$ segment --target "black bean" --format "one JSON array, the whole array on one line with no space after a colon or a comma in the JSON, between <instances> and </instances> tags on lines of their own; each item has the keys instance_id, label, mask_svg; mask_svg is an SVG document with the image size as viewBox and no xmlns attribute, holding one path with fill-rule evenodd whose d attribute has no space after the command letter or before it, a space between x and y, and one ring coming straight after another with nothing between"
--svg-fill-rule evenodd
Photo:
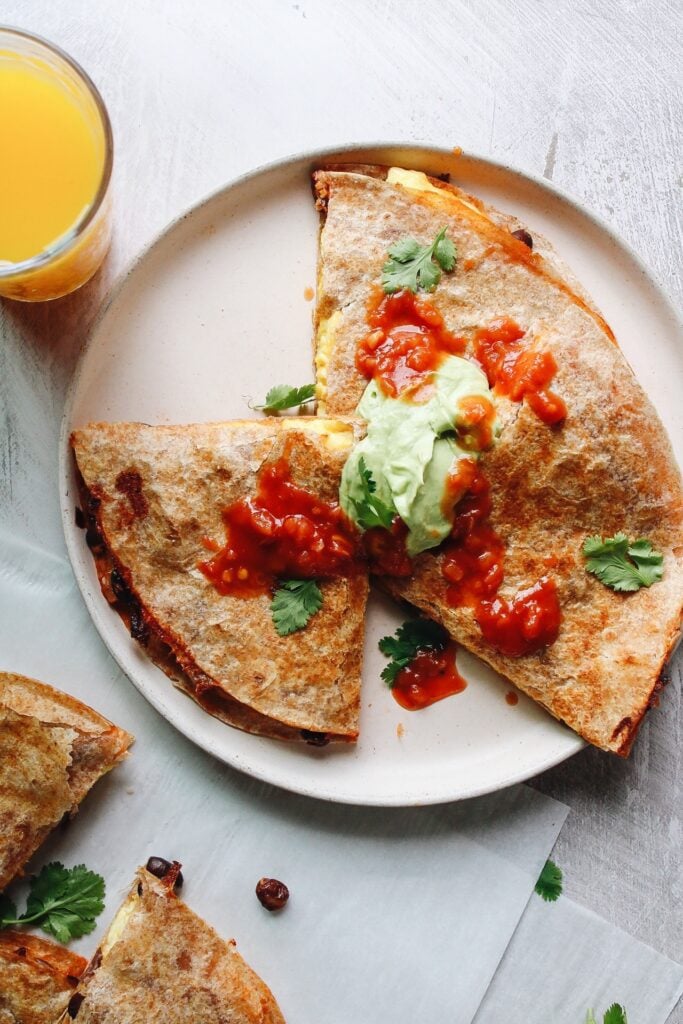
<instances>
[{"instance_id":1,"label":"black bean","mask_svg":"<svg viewBox=\"0 0 683 1024\"><path fill-rule=\"evenodd\" d=\"M140 608L136 605L131 608L130 615L130 633L131 637L139 642L143 646L147 646L150 636L149 629L145 621Z\"/></svg>"},{"instance_id":2,"label":"black bean","mask_svg":"<svg viewBox=\"0 0 683 1024\"><path fill-rule=\"evenodd\" d=\"M531 250L533 249L533 239L530 233L523 227L512 232L512 236L522 242Z\"/></svg>"},{"instance_id":3,"label":"black bean","mask_svg":"<svg viewBox=\"0 0 683 1024\"><path fill-rule=\"evenodd\" d=\"M257 884L255 890L257 897L265 909L272 912L283 909L289 898L289 891L286 885L277 879L269 878L261 878Z\"/></svg>"},{"instance_id":4,"label":"black bean","mask_svg":"<svg viewBox=\"0 0 683 1024\"><path fill-rule=\"evenodd\" d=\"M71 998L68 1004L67 1010L69 1015L72 1019L76 1018L85 997L82 993L76 992Z\"/></svg>"},{"instance_id":5,"label":"black bean","mask_svg":"<svg viewBox=\"0 0 683 1024\"><path fill-rule=\"evenodd\" d=\"M163 858L153 856L148 859L146 866L146 870L158 878L163 880L166 876L173 868L173 864L167 860ZM178 871L174 888L181 889L184 881L182 872Z\"/></svg>"},{"instance_id":6,"label":"black bean","mask_svg":"<svg viewBox=\"0 0 683 1024\"><path fill-rule=\"evenodd\" d=\"M112 589L116 597L121 601L125 603L130 600L131 595L127 585L124 579L118 570L115 568L111 570L110 581Z\"/></svg>"},{"instance_id":7,"label":"black bean","mask_svg":"<svg viewBox=\"0 0 683 1024\"><path fill-rule=\"evenodd\" d=\"M320 747L326 746L330 741L328 734L326 733L315 732L307 730L301 730L301 736L304 741L311 746Z\"/></svg>"},{"instance_id":8,"label":"black bean","mask_svg":"<svg viewBox=\"0 0 683 1024\"><path fill-rule=\"evenodd\" d=\"M86 525L86 519L82 509L76 505L74 513L75 525L80 529L84 529Z\"/></svg>"},{"instance_id":9,"label":"black bean","mask_svg":"<svg viewBox=\"0 0 683 1024\"><path fill-rule=\"evenodd\" d=\"M85 539L88 546L94 554L98 554L103 553L104 549L102 540L96 528L89 526L86 531Z\"/></svg>"}]
</instances>

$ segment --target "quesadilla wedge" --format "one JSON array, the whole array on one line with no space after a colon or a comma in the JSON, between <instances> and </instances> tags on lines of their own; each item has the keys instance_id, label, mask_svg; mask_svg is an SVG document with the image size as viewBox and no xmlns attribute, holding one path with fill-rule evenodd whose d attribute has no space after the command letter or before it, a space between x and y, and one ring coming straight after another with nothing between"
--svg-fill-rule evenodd
<instances>
[{"instance_id":1,"label":"quesadilla wedge","mask_svg":"<svg viewBox=\"0 0 683 1024\"><path fill-rule=\"evenodd\" d=\"M683 600L683 552L681 480L665 430L591 300L545 240L530 236L523 225L449 184L415 171L358 167L323 169L313 174L317 206L322 213L315 346L319 410L326 415L362 415L368 422L368 439L359 446L381 498L400 516L412 565L395 576L379 561L382 586L444 625L450 634L593 744L626 756L647 708L656 700L662 668L679 635ZM635 592L618 592L593 575L583 549L603 543L603 557L621 560L623 577L616 586L633 586ZM347 503L357 495L359 453L345 475ZM627 551L643 556L657 571L640 574ZM438 497L429 505L425 490Z\"/></svg>"},{"instance_id":2,"label":"quesadilla wedge","mask_svg":"<svg viewBox=\"0 0 683 1024\"><path fill-rule=\"evenodd\" d=\"M133 738L81 702L44 684L25 677L0 671L0 892L18 874L52 829L67 815L72 815L93 785L125 756Z\"/></svg>"},{"instance_id":3,"label":"quesadilla wedge","mask_svg":"<svg viewBox=\"0 0 683 1024\"><path fill-rule=\"evenodd\" d=\"M66 1009L70 999L87 964L84 958L64 948L30 934L12 931L0 931L0 1024L55 1024Z\"/></svg>"},{"instance_id":4,"label":"quesadilla wedge","mask_svg":"<svg viewBox=\"0 0 683 1024\"><path fill-rule=\"evenodd\" d=\"M300 417L180 426L150 426L135 423L93 424L74 432L72 439L88 520L88 535L104 593L128 620L133 635L145 644L152 659L205 710L235 727L261 735L320 744L329 739L355 740L358 733L360 674L367 573L352 551L359 537L337 507L340 472L359 429L352 422ZM291 624L292 631L284 636L276 627L273 591L300 584L313 590L315 613Z\"/></svg>"},{"instance_id":5,"label":"quesadilla wedge","mask_svg":"<svg viewBox=\"0 0 683 1024\"><path fill-rule=\"evenodd\" d=\"M174 880L181 865L174 864L161 880L142 867L134 884L71 1000L64 1022L75 1019L80 1024L196 1024L283 1024L284 1019L271 992L237 952L234 940L224 941L174 894Z\"/></svg>"}]
</instances>

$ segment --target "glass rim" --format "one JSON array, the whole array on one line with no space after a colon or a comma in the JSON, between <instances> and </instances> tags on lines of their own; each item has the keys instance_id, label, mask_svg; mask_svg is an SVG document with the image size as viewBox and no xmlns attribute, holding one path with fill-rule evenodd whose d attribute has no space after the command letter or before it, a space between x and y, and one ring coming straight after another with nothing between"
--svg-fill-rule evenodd
<instances>
[{"instance_id":1,"label":"glass rim","mask_svg":"<svg viewBox=\"0 0 683 1024\"><path fill-rule=\"evenodd\" d=\"M42 267L67 251L89 226L99 211L106 196L112 175L114 143L110 119L105 103L95 83L77 61L57 45L36 34L0 23L0 41L7 36L30 41L39 45L68 65L85 86L95 104L104 135L105 153L101 179L95 196L71 227L59 237L58 241L36 255L15 263L9 262L0 262L0 279L10 278Z\"/></svg>"}]
</instances>

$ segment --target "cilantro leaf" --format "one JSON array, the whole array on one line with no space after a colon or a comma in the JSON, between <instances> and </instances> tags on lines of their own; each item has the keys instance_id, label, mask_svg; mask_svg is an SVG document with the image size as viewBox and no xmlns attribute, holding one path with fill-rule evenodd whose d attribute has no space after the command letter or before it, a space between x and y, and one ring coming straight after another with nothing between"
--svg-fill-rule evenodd
<instances>
[{"instance_id":1,"label":"cilantro leaf","mask_svg":"<svg viewBox=\"0 0 683 1024\"><path fill-rule=\"evenodd\" d=\"M553 902L557 900L561 894L563 889L563 874L561 869L551 860L547 860L535 885L535 892L547 902Z\"/></svg>"},{"instance_id":2,"label":"cilantro leaf","mask_svg":"<svg viewBox=\"0 0 683 1024\"><path fill-rule=\"evenodd\" d=\"M603 1019L603 1024L627 1024L626 1010L620 1005L615 1003L605 1012Z\"/></svg>"},{"instance_id":3,"label":"cilantro leaf","mask_svg":"<svg viewBox=\"0 0 683 1024\"><path fill-rule=\"evenodd\" d=\"M623 592L633 592L644 586L649 587L663 577L663 555L653 550L651 543L645 539L630 541L624 533L618 532L613 537L604 539L598 535L587 537L583 546L583 553L586 559L586 569L607 586L616 591Z\"/></svg>"},{"instance_id":4,"label":"cilantro leaf","mask_svg":"<svg viewBox=\"0 0 683 1024\"><path fill-rule=\"evenodd\" d=\"M319 610L322 605L323 598L321 590L315 580L288 580L280 582L272 600L271 607L272 618L277 632L280 636L285 636L305 627L312 616Z\"/></svg>"},{"instance_id":5,"label":"cilantro leaf","mask_svg":"<svg viewBox=\"0 0 683 1024\"><path fill-rule=\"evenodd\" d=\"M11 924L16 923L17 917L17 908L10 898L4 894L0 893L0 928L4 928Z\"/></svg>"},{"instance_id":6,"label":"cilantro leaf","mask_svg":"<svg viewBox=\"0 0 683 1024\"><path fill-rule=\"evenodd\" d=\"M450 272L454 269L456 259L456 248L452 240L446 237L444 228L435 241L434 250L434 256L443 271Z\"/></svg>"},{"instance_id":7,"label":"cilantro leaf","mask_svg":"<svg viewBox=\"0 0 683 1024\"><path fill-rule=\"evenodd\" d=\"M94 931L96 917L104 910L105 883L103 878L80 864L68 870L61 863L55 862L44 866L39 874L32 879L25 913L19 917L14 906L7 897L0 897L0 926L23 924L35 924L64 944L72 939Z\"/></svg>"},{"instance_id":8,"label":"cilantro leaf","mask_svg":"<svg viewBox=\"0 0 683 1024\"><path fill-rule=\"evenodd\" d=\"M360 500L351 499L356 513L356 520L358 525L365 530L375 527L390 529L395 515L394 508L386 504L376 496L376 485L371 472L366 465L364 457L360 456L358 465L363 496Z\"/></svg>"},{"instance_id":9,"label":"cilantro leaf","mask_svg":"<svg viewBox=\"0 0 683 1024\"><path fill-rule=\"evenodd\" d=\"M422 246L412 237L402 237L388 251L389 258L383 267L382 284L385 293L392 294L404 289L417 293L419 289L431 292L435 289L441 278L442 271L449 272L454 269L457 253L453 241L446 237L446 226L437 235L431 245Z\"/></svg>"},{"instance_id":10,"label":"cilantro leaf","mask_svg":"<svg viewBox=\"0 0 683 1024\"><path fill-rule=\"evenodd\" d=\"M378 645L381 652L391 660L381 673L381 678L392 688L400 671L409 665L419 652L425 650L443 650L448 642L448 635L442 626L428 619L418 619L405 622L397 630L395 636L386 636L380 639Z\"/></svg>"},{"instance_id":11,"label":"cilantro leaf","mask_svg":"<svg viewBox=\"0 0 683 1024\"><path fill-rule=\"evenodd\" d=\"M253 405L254 409L269 413L285 410L306 404L314 400L316 387L314 383L296 387L284 384L275 386L268 391L264 404Z\"/></svg>"}]
</instances>

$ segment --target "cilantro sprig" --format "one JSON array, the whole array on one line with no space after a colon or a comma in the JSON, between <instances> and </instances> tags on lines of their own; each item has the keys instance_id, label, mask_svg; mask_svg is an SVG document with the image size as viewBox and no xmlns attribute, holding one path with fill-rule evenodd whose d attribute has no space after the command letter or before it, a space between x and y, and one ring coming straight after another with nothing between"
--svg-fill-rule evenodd
<instances>
[{"instance_id":1,"label":"cilantro sprig","mask_svg":"<svg viewBox=\"0 0 683 1024\"><path fill-rule=\"evenodd\" d=\"M322 592L315 580L286 580L279 583L271 604L272 619L277 633L281 636L285 636L304 628L312 616L318 612L322 605L323 599Z\"/></svg>"},{"instance_id":2,"label":"cilantro sprig","mask_svg":"<svg viewBox=\"0 0 683 1024\"><path fill-rule=\"evenodd\" d=\"M457 253L453 241L446 237L447 228L443 227L430 245L421 246L414 238L407 236L400 239L388 251L389 258L383 267L382 284L385 293L392 294L404 289L416 293L420 289L431 292L436 288L441 278L442 271L449 272L454 269Z\"/></svg>"},{"instance_id":3,"label":"cilantro sprig","mask_svg":"<svg viewBox=\"0 0 683 1024\"><path fill-rule=\"evenodd\" d=\"M376 484L363 456L361 456L358 465L362 494L360 499L351 499L354 507L358 526L365 530L375 527L390 529L396 512L393 507L386 504L376 495Z\"/></svg>"},{"instance_id":4,"label":"cilantro sprig","mask_svg":"<svg viewBox=\"0 0 683 1024\"><path fill-rule=\"evenodd\" d=\"M559 897L563 890L563 875L562 871L551 859L547 860L535 885L535 892L547 902L555 902Z\"/></svg>"},{"instance_id":5,"label":"cilantro sprig","mask_svg":"<svg viewBox=\"0 0 683 1024\"><path fill-rule=\"evenodd\" d=\"M586 559L586 569L607 586L618 592L632 592L661 580L663 575L663 555L653 549L650 541L646 539L629 540L624 533L618 532L614 536L604 539L598 535L588 537L583 546L583 553Z\"/></svg>"},{"instance_id":6,"label":"cilantro sprig","mask_svg":"<svg viewBox=\"0 0 683 1024\"><path fill-rule=\"evenodd\" d=\"M286 384L275 386L268 391L264 403L252 406L255 409L269 414L304 405L314 400L316 388L315 384L307 384L300 387L296 387Z\"/></svg>"},{"instance_id":7,"label":"cilantro sprig","mask_svg":"<svg viewBox=\"0 0 683 1024\"><path fill-rule=\"evenodd\" d=\"M57 861L43 867L38 875L32 878L25 913L18 917L16 905L5 895L0 895L0 928L31 924L40 926L44 931L63 943L67 943L70 939L88 934L94 930L96 919L104 908L105 882L101 876L81 865L68 869Z\"/></svg>"},{"instance_id":8,"label":"cilantro sprig","mask_svg":"<svg viewBox=\"0 0 683 1024\"><path fill-rule=\"evenodd\" d=\"M381 677L392 689L400 671L408 666L418 653L425 650L443 650L448 642L448 634L442 626L428 619L417 619L404 622L397 630L395 635L381 638L378 645L381 652L391 660L382 671Z\"/></svg>"},{"instance_id":9,"label":"cilantro sprig","mask_svg":"<svg viewBox=\"0 0 683 1024\"><path fill-rule=\"evenodd\" d=\"M628 1024L626 1012L625 1008L619 1004L615 1003L603 1014L603 1024ZM598 1024L592 1009L587 1012L585 1024Z\"/></svg>"}]
</instances>

